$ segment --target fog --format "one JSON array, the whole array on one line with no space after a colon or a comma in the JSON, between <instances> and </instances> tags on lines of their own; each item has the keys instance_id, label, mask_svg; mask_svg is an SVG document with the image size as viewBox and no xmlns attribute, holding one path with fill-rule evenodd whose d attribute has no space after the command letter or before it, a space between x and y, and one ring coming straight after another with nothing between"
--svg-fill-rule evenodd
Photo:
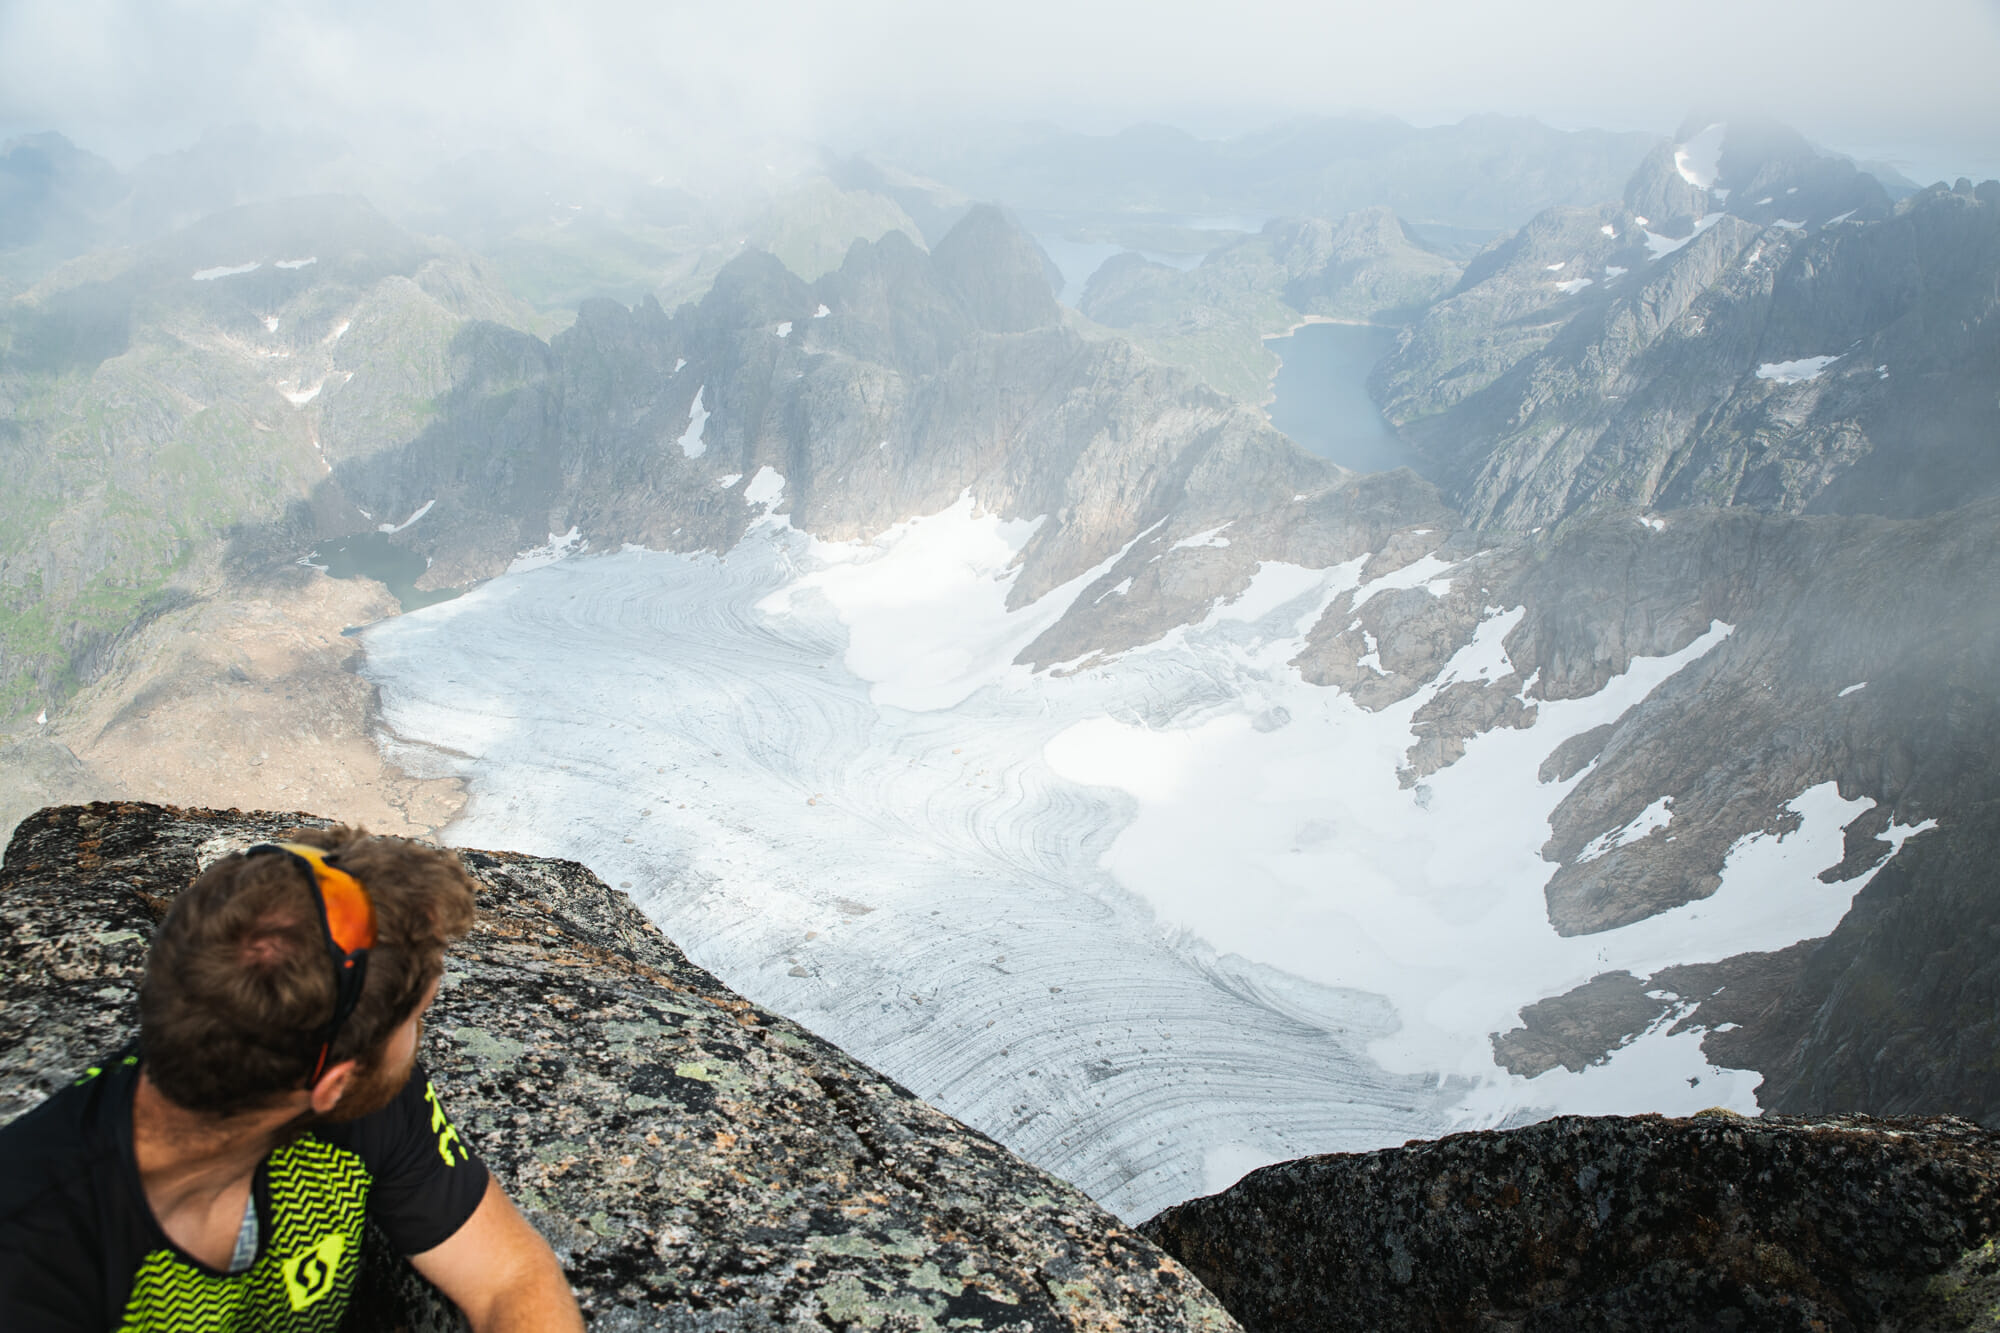
<instances>
[{"instance_id":1,"label":"fog","mask_svg":"<svg viewBox=\"0 0 2000 1333\"><path fill-rule=\"evenodd\" d=\"M1919 0L1887 10L1855 0L1694 0L1637 7L1559 0L1509 6L1463 0L1399 7L1276 0L1245 6L1100 0L1084 5L1035 0L985 7L872 0L692 5L592 0L559 8L515 0L332 4L235 0L73 0L60 6L8 0L0 8L0 136L53 128L122 164L191 143L204 129L248 122L276 130L333 133L374 157L422 159L478 147L536 147L682 178L780 153L783 144L877 145L972 125L1040 120L1098 132L1152 119L1219 136L1303 113L1366 110L1433 124L1481 111L1533 116L1558 126L1670 131L1689 113L1712 108L1777 116L1829 148L1890 161L1918 180L1999 172L2000 0Z\"/></svg>"}]
</instances>

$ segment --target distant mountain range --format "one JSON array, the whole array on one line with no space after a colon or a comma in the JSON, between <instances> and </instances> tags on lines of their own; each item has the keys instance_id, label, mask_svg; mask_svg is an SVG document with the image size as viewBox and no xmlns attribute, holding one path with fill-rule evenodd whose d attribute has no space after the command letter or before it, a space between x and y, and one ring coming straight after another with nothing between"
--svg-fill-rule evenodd
<instances>
[{"instance_id":1,"label":"distant mountain range","mask_svg":"<svg viewBox=\"0 0 2000 1333\"><path fill-rule=\"evenodd\" d=\"M1386 208L1371 208L1335 221L1289 218L1271 221L1259 233L1221 244L1195 268L1183 270L1129 251L1104 262L1087 284L1078 307L1083 314L1163 358L1188 366L1212 386L1251 404L1263 403L1278 362L1263 341L1313 317L1395 325L1420 313L1457 283L1462 266L1411 238L1399 219Z\"/></svg>"},{"instance_id":2,"label":"distant mountain range","mask_svg":"<svg viewBox=\"0 0 2000 1333\"><path fill-rule=\"evenodd\" d=\"M1547 211L1468 266L1456 289L1414 323L1399 350L1377 371L1376 386L1389 416L1430 460L1456 503L1472 522L1521 531L1609 503L1670 508L1740 504L1771 512L1926 514L2000 489L2000 407L1990 390L2000 372L2000 183L1931 188L1894 205L1875 179L1775 128L1690 125L1685 143L1651 152L1615 204Z\"/></svg>"},{"instance_id":3,"label":"distant mountain range","mask_svg":"<svg viewBox=\"0 0 2000 1333\"><path fill-rule=\"evenodd\" d=\"M1337 217L1378 205L1412 220L1467 228L1506 229L1550 205L1583 204L1613 193L1659 138L1643 133L1555 130L1525 117L1475 116L1451 125L1419 128L1389 116L1305 117L1268 130L1224 139L1205 139L1165 125L1141 125L1110 135L1090 135L1032 126L935 145L911 144L894 155L924 174L976 198L1003 200L1017 209L1062 213L1264 214L1268 216Z\"/></svg>"}]
</instances>

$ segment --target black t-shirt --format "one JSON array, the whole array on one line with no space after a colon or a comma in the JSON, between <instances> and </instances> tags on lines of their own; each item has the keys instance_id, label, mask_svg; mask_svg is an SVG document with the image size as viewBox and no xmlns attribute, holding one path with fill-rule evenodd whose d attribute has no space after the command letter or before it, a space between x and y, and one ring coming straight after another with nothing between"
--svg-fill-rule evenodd
<instances>
[{"instance_id":1,"label":"black t-shirt","mask_svg":"<svg viewBox=\"0 0 2000 1333\"><path fill-rule=\"evenodd\" d=\"M257 1257L243 1273L222 1273L181 1252L161 1231L144 1196L132 1144L131 1111L137 1076L137 1058L128 1056L84 1078L0 1130L0 1327L12 1333L154 1330L194 1333L258 1330L309 1333L337 1329L355 1284L364 1218L372 1218L402 1254L420 1254L454 1235L476 1209L486 1189L487 1170L460 1140L421 1067L390 1106L349 1123L322 1126L275 1150L259 1165L252 1187L260 1224Z\"/></svg>"}]
</instances>

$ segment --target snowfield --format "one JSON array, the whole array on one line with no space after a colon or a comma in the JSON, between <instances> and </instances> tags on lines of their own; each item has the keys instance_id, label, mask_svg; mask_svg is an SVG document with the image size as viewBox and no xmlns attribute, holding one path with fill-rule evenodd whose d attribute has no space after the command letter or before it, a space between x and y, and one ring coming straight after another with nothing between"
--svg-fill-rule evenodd
<instances>
[{"instance_id":1,"label":"snowfield","mask_svg":"<svg viewBox=\"0 0 2000 1333\"><path fill-rule=\"evenodd\" d=\"M706 389L704 384L698 388L690 407L688 427L677 441L687 458L701 457L707 451L703 436L706 423L710 414L703 405L703 395Z\"/></svg>"},{"instance_id":2,"label":"snowfield","mask_svg":"<svg viewBox=\"0 0 2000 1333\"><path fill-rule=\"evenodd\" d=\"M1821 885L1816 872L1842 859L1841 826L1868 807L1824 785L1798 794L1798 831L1739 842L1712 897L1614 931L1563 939L1546 922L1548 815L1574 783L1538 783L1537 766L1562 739L1614 718L1731 634L1721 623L1673 656L1638 660L1595 697L1542 703L1534 726L1474 737L1461 760L1408 790L1396 780L1416 709L1453 680L1499 679L1511 670L1502 640L1525 612L1492 607L1474 639L1411 699L1372 714L1286 665L1324 609L1348 589L1449 588L1452 566L1431 555L1362 588L1363 557L1326 570L1266 562L1246 591L1150 645L1088 670L1034 676L1011 659L1091 585L1110 562L1009 613L1010 563L1041 521L1000 521L969 498L867 542L823 543L768 515L725 557L628 550L579 558L573 530L466 595L367 629L367 674L381 686L389 752L414 771L466 777L471 799L450 841L576 858L631 895L694 959L755 1000L790 1015L1133 1220L1285 1157L1369 1148L1561 1111L1752 1109L1758 1074L1710 1068L1693 1033L1646 1032L1597 1067L1522 1080L1493 1066L1488 1034L1516 1026L1520 1007L1619 967L1638 974L1826 934L1867 879ZM1592 846L1663 836L1672 816L1664 800ZM765 469L751 487L776 500L783 480Z\"/></svg>"},{"instance_id":3,"label":"snowfield","mask_svg":"<svg viewBox=\"0 0 2000 1333\"><path fill-rule=\"evenodd\" d=\"M1782 384L1791 384L1805 382L1815 379L1829 366L1841 358L1837 355L1829 355L1803 358L1788 361L1759 364L1755 372L1756 378Z\"/></svg>"}]
</instances>

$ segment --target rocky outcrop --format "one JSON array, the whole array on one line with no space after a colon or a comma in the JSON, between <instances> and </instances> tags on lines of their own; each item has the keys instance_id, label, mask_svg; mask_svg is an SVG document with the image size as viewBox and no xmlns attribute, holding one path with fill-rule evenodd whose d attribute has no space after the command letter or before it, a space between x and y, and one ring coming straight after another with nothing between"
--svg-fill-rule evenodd
<instances>
[{"instance_id":1,"label":"rocky outcrop","mask_svg":"<svg viewBox=\"0 0 2000 1333\"><path fill-rule=\"evenodd\" d=\"M1069 1186L1013 1156L791 1022L751 1005L691 963L623 897L576 864L508 854L461 853L480 884L478 925L452 952L423 1053L460 1127L560 1256L596 1329L1233 1329L1233 1321L1186 1271ZM176 892L207 861L312 817L99 804L43 810L16 830L0 878L0 1118L24 1111L132 1034L137 981L150 934ZM402 1274L401 1313L414 1309L415 1277Z\"/></svg>"},{"instance_id":2,"label":"rocky outcrop","mask_svg":"<svg viewBox=\"0 0 2000 1333\"><path fill-rule=\"evenodd\" d=\"M1684 1120L1566 1117L1514 1131L1467 1134L1375 1153L1308 1158L1255 1171L1227 1191L1168 1209L1141 1228L1193 1270L1250 1330L1519 1329L1615 1328L1637 1333L1738 1328L1822 1332L1993 1329L2000 1309L2000 1136L1958 1120L1746 1119L1718 1111Z\"/></svg>"}]
</instances>

